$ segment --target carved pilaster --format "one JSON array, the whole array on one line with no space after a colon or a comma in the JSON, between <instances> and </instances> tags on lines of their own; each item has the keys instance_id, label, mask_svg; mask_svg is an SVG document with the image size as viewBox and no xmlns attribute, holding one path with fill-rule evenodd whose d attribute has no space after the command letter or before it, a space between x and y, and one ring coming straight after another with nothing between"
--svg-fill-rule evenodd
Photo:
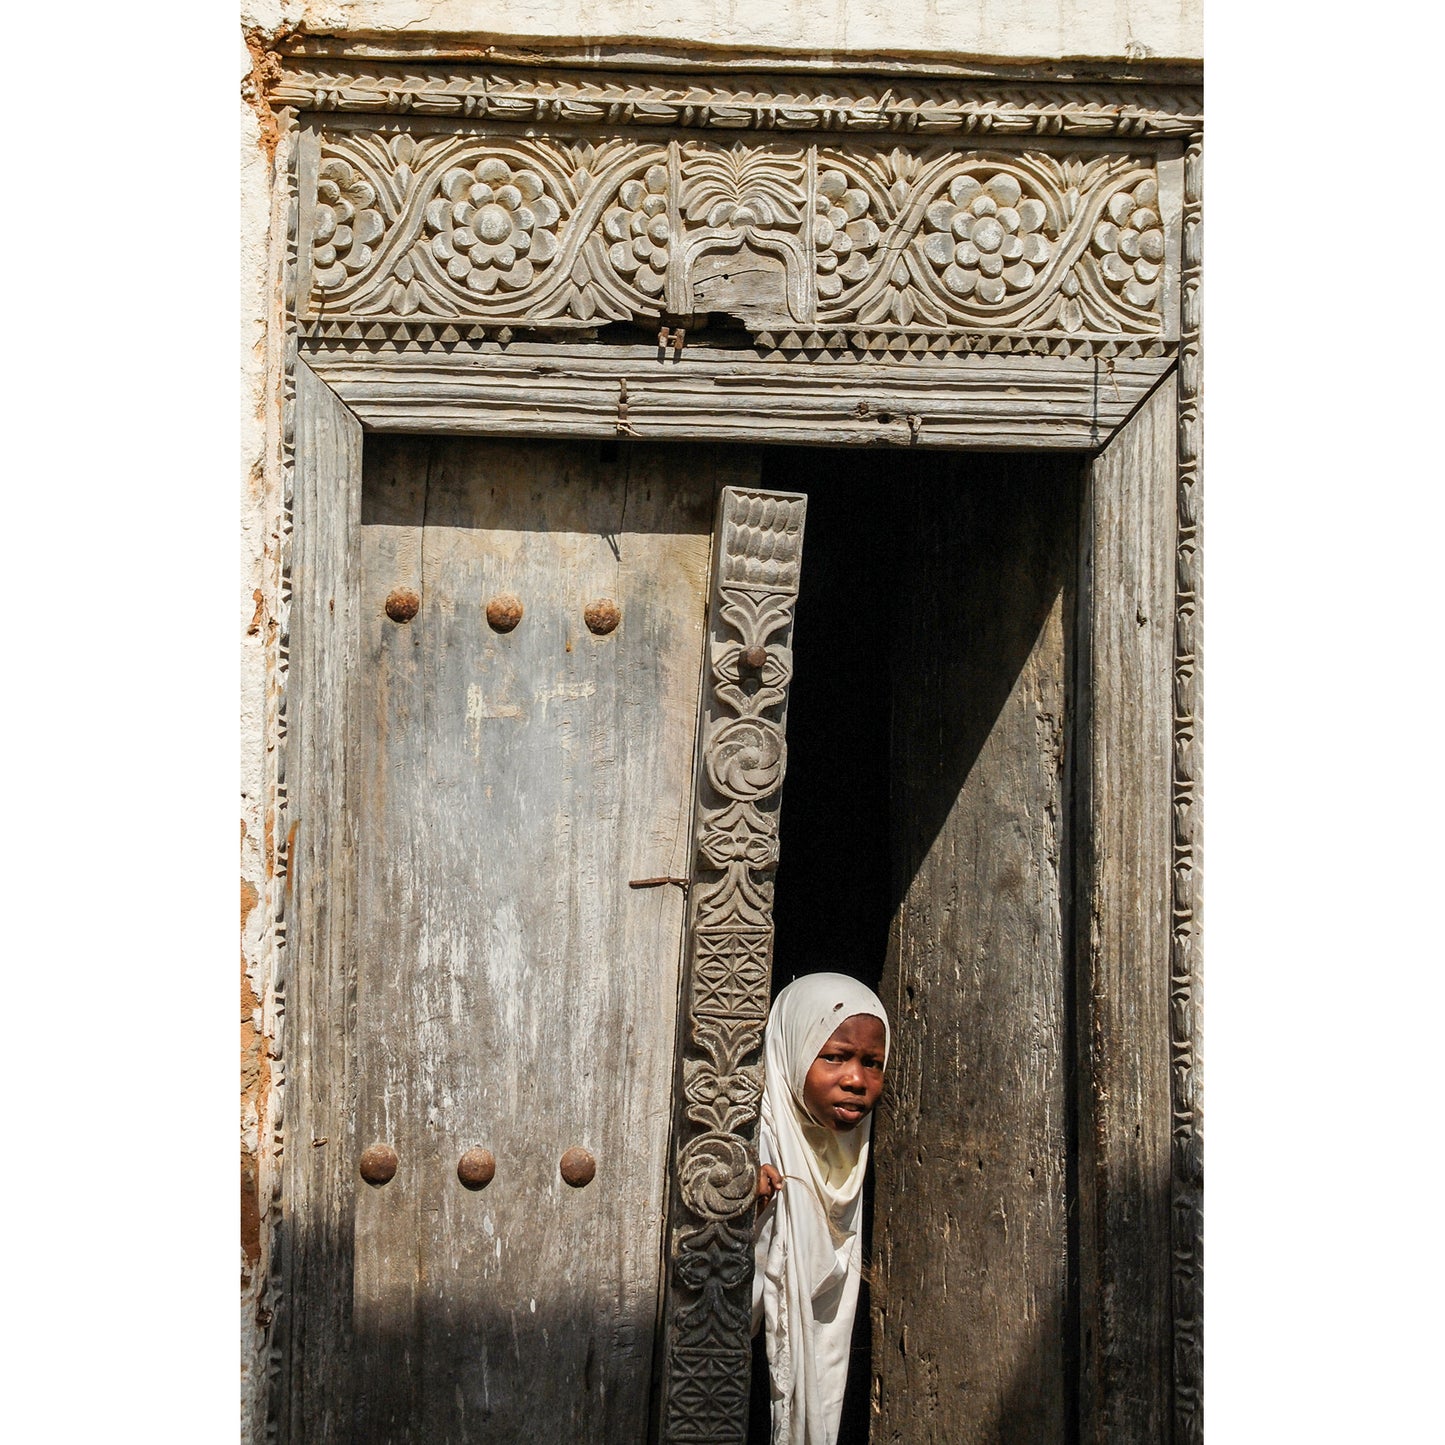
<instances>
[{"instance_id":1,"label":"carved pilaster","mask_svg":"<svg viewBox=\"0 0 1445 1445\"><path fill-rule=\"evenodd\" d=\"M745 1436L750 1362L751 1229L755 1194L756 1135L762 1084L761 1046L770 997L773 873L777 861L780 790L786 765L785 713L792 668L791 634L799 579L806 501L802 495L725 489L722 495L709 618L708 656L699 733L696 843L683 1003L679 1101L675 1124L664 1335L663 1440L669 1445L742 1445Z\"/></svg>"},{"instance_id":2,"label":"carved pilaster","mask_svg":"<svg viewBox=\"0 0 1445 1445\"><path fill-rule=\"evenodd\" d=\"M1200 1445L1203 1440L1203 1393L1202 1128L1197 1050L1200 1027L1198 905L1199 879L1199 734L1198 697L1200 576L1202 139L1193 135L1185 159L1178 434L1178 525L1174 662L1173 877L1170 1000L1171 1004L1172 1206L1175 1438L1177 1445Z\"/></svg>"},{"instance_id":3,"label":"carved pilaster","mask_svg":"<svg viewBox=\"0 0 1445 1445\"><path fill-rule=\"evenodd\" d=\"M280 271L281 308L285 331L282 351L279 453L280 492L275 541L278 586L275 628L271 648L267 733L276 743L271 758L271 834L275 841L268 902L273 939L272 972L265 1007L271 1089L268 1110L271 1126L267 1230L271 1246L266 1301L267 1441L284 1438L284 1423L277 1415L284 1393L282 1376L288 1365L292 1320L287 1293L290 1241L286 1228L283 1193L286 1164L287 1006L294 969L287 931L292 878L291 836L287 775L289 719L290 654L295 482L298 240L301 214L297 135L293 127L286 126L276 172L283 190Z\"/></svg>"}]
</instances>

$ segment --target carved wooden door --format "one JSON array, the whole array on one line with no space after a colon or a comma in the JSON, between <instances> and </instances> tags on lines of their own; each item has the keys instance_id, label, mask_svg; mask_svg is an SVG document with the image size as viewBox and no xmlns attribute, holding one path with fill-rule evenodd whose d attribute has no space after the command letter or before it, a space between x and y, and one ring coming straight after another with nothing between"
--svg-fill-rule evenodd
<instances>
[{"instance_id":1,"label":"carved wooden door","mask_svg":"<svg viewBox=\"0 0 1445 1445\"><path fill-rule=\"evenodd\" d=\"M355 1032L357 1051L353 1378L342 1436L360 1442L558 1441L635 1445L649 1437L659 1314L686 890L693 862L695 746L718 489L755 473L757 454L717 448L371 436L366 443L361 521L360 933Z\"/></svg>"}]
</instances>

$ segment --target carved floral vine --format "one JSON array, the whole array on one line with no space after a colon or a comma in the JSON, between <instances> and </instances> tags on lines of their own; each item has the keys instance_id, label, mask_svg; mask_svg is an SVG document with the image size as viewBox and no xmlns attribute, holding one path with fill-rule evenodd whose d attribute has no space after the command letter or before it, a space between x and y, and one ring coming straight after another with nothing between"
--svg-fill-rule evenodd
<instances>
[{"instance_id":1,"label":"carved floral vine","mask_svg":"<svg viewBox=\"0 0 1445 1445\"><path fill-rule=\"evenodd\" d=\"M425 217L433 255L444 264L450 277L485 295L500 287L516 291L530 284L536 272L557 254L557 241L553 231L561 212L555 201L545 194L543 179L532 169L515 170L499 157L488 157L470 169L456 168L447 172L441 183L441 195L426 206Z\"/></svg>"},{"instance_id":2,"label":"carved floral vine","mask_svg":"<svg viewBox=\"0 0 1445 1445\"><path fill-rule=\"evenodd\" d=\"M935 141L845 148L757 140L639 140L622 134L579 141L439 132L417 136L353 130L322 140L308 233L312 257L310 311L329 317L456 319L514 325L582 326L727 308L732 296L750 328L853 327L1139 339L1162 335L1161 295L1170 245L1155 162L1149 155L1018 148L963 149ZM727 277L741 257L742 289Z\"/></svg>"},{"instance_id":3,"label":"carved floral vine","mask_svg":"<svg viewBox=\"0 0 1445 1445\"><path fill-rule=\"evenodd\" d=\"M374 208L377 197L375 188L345 160L333 157L323 164L318 178L312 236L316 284L323 289L343 285L356 273L362 271L373 258L373 244L382 237L385 228L381 214Z\"/></svg>"},{"instance_id":4,"label":"carved floral vine","mask_svg":"<svg viewBox=\"0 0 1445 1445\"><path fill-rule=\"evenodd\" d=\"M862 281L869 273L869 260L881 241L879 226L869 217L870 200L867 191L849 186L847 176L838 169L828 169L818 176L814 207L813 237L816 253L817 287L820 298L832 299L841 293L845 283Z\"/></svg>"},{"instance_id":5,"label":"carved floral vine","mask_svg":"<svg viewBox=\"0 0 1445 1445\"><path fill-rule=\"evenodd\" d=\"M668 215L668 172L665 165L656 164L649 167L643 176L625 181L618 192L618 203L606 212L603 225L604 234L612 243L608 255L614 269L649 296L657 296L662 290L669 259L671 231Z\"/></svg>"},{"instance_id":6,"label":"carved floral vine","mask_svg":"<svg viewBox=\"0 0 1445 1445\"><path fill-rule=\"evenodd\" d=\"M1152 177L1140 181L1132 190L1116 192L1108 201L1105 216L1093 230L1091 242L1106 283L1132 305L1144 309L1152 308L1158 295L1165 257L1165 239L1158 204L1158 182Z\"/></svg>"},{"instance_id":7,"label":"carved floral vine","mask_svg":"<svg viewBox=\"0 0 1445 1445\"><path fill-rule=\"evenodd\" d=\"M1047 212L1043 203L1035 197L1024 197L1018 180L1009 173L997 173L983 183L973 174L960 175L950 183L947 198L934 203L926 211L926 224L930 232L923 244L924 253L941 273L944 286L957 297L974 296L984 304L995 305L1011 293L1030 289L1053 254L1053 245L1042 232Z\"/></svg>"}]
</instances>

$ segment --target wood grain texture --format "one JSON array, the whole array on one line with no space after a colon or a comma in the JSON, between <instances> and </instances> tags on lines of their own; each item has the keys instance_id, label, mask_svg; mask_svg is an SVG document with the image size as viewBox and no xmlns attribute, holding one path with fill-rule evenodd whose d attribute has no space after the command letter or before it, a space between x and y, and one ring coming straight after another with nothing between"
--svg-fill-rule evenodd
<instances>
[{"instance_id":1,"label":"wood grain texture","mask_svg":"<svg viewBox=\"0 0 1445 1445\"><path fill-rule=\"evenodd\" d=\"M362 664L367 690L362 744L361 937L358 1013L359 1142L388 1141L401 1156L398 1177L381 1189L357 1186L355 1438L368 1441L561 1440L629 1445L644 1437L657 1305L683 903L677 888L629 889L629 880L687 873L693 755L716 465L701 449L624 447L608 462L590 445L401 439L369 441L362 529ZM460 1155L477 1145L496 1155L496 1178L476 1193L455 1177ZM558 1161L574 1145L596 1157L596 1178L580 1190L562 1182ZM502 591L522 600L523 620L509 633L488 627L485 603ZM395 586L414 586L422 601L415 619L399 625L384 614L384 599ZM621 608L616 631L595 636L583 621L586 605L606 596Z\"/></svg>"},{"instance_id":2,"label":"wood grain texture","mask_svg":"<svg viewBox=\"0 0 1445 1445\"><path fill-rule=\"evenodd\" d=\"M1168 1440L1171 1384L1170 1241L1170 977L1171 815L1162 804L1171 787L1172 662L1174 617L1176 400L1173 378L1162 384L1092 465L1086 505L1080 675L1087 729L1079 761L1079 803L1089 823L1079 865L1079 1055L1086 1086L1080 1090L1081 1435L1085 1443Z\"/></svg>"},{"instance_id":3,"label":"wood grain texture","mask_svg":"<svg viewBox=\"0 0 1445 1445\"><path fill-rule=\"evenodd\" d=\"M627 435L683 441L705 433L711 440L832 445L1092 450L1104 444L1172 363L1166 358L1102 359L974 355L932 365L918 363L745 360L726 354L687 350L678 363L641 348L528 347L386 355L307 342L307 358L371 430L425 433L600 437Z\"/></svg>"},{"instance_id":4,"label":"wood grain texture","mask_svg":"<svg viewBox=\"0 0 1445 1445\"><path fill-rule=\"evenodd\" d=\"M1078 506L1078 468L1070 463L959 457L947 463L947 485L913 492L896 517L905 562L893 609L891 819L898 905L881 992L894 1020L894 1051L876 1140L873 1441L917 1445L1065 1441L1071 1412L1067 1262L1069 1000L1064 912L1066 663Z\"/></svg>"},{"instance_id":5,"label":"wood grain texture","mask_svg":"<svg viewBox=\"0 0 1445 1445\"><path fill-rule=\"evenodd\" d=\"M282 1445L328 1445L348 1439L337 1406L337 1381L346 1379L350 1338L353 1074L347 1027L354 1002L356 887L355 857L356 641L356 556L363 432L358 421L305 363L296 363L296 451L290 666L293 679L286 750L294 783L289 809L294 837L290 850L291 904L283 974L277 985L288 1027L282 1240L283 1282L275 1345L282 1363L272 1413Z\"/></svg>"}]
</instances>

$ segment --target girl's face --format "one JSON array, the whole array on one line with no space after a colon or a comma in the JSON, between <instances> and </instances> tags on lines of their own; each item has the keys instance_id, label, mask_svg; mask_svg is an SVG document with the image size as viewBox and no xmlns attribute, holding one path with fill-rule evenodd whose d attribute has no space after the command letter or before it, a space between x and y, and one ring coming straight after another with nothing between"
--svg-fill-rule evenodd
<instances>
[{"instance_id":1,"label":"girl's face","mask_svg":"<svg viewBox=\"0 0 1445 1445\"><path fill-rule=\"evenodd\" d=\"M817 1122L840 1133L853 1129L873 1110L882 1092L886 1043L886 1034L882 1020L872 1015L850 1015L830 1037L810 1067L804 1081L804 1100L808 1113Z\"/></svg>"}]
</instances>

